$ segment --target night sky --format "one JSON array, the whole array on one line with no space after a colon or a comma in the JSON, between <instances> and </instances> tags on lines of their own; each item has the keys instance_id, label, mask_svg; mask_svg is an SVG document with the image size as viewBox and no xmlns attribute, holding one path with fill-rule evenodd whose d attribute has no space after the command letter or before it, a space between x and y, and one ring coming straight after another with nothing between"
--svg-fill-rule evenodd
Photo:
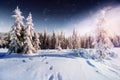
<instances>
[{"instance_id":1,"label":"night sky","mask_svg":"<svg viewBox=\"0 0 120 80\"><path fill-rule=\"evenodd\" d=\"M110 5L115 5L120 3L120 0L0 0L0 32L9 31L10 27L14 24L14 20L11 16L15 13L13 13L14 9L18 6L19 7L21 11L23 16L26 18L29 12L31 12L33 17L33 21L35 29L35 30L39 32L44 30L45 29L49 30L47 31L59 30L63 30L71 24L75 24L77 22L81 21L85 18L93 14L95 11L103 6ZM69 27L68 29L70 29Z\"/></svg>"}]
</instances>

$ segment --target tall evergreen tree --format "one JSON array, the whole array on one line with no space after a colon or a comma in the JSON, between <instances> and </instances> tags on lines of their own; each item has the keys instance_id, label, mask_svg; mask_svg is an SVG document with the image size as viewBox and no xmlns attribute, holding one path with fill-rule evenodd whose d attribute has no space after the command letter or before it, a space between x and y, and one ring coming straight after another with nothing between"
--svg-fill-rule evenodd
<instances>
[{"instance_id":1,"label":"tall evergreen tree","mask_svg":"<svg viewBox=\"0 0 120 80\"><path fill-rule=\"evenodd\" d=\"M24 36L25 39L23 49L24 47L24 51L23 52L27 54L29 54L36 53L38 49L34 49L39 47L34 46L38 44L34 41L38 40L35 38L38 38L36 34L36 32L34 35L33 26L32 19L32 15L30 12L29 14L26 20L27 20L25 32L25 38Z\"/></svg>"},{"instance_id":2,"label":"tall evergreen tree","mask_svg":"<svg viewBox=\"0 0 120 80\"><path fill-rule=\"evenodd\" d=\"M55 49L56 45L55 47L56 43L56 36L54 31L53 30L53 34L51 38L51 49Z\"/></svg>"},{"instance_id":3,"label":"tall evergreen tree","mask_svg":"<svg viewBox=\"0 0 120 80\"><path fill-rule=\"evenodd\" d=\"M106 10L102 10L101 14L102 12L102 15L99 20L97 26L96 33L93 44L94 44L94 48L96 49L96 54L97 52L98 58L102 59L100 58L104 58L108 55L109 55L110 52L109 51L110 48L114 46L113 45L109 38L105 29L104 30L105 25L104 27L105 23L105 18ZM104 12L104 13L103 14L103 12Z\"/></svg>"},{"instance_id":4,"label":"tall evergreen tree","mask_svg":"<svg viewBox=\"0 0 120 80\"><path fill-rule=\"evenodd\" d=\"M45 29L43 37L43 49L46 49L48 45L47 44L47 34Z\"/></svg>"},{"instance_id":5,"label":"tall evergreen tree","mask_svg":"<svg viewBox=\"0 0 120 80\"><path fill-rule=\"evenodd\" d=\"M79 44L78 41L79 41L76 30L74 28L72 36L72 41L73 49L79 48Z\"/></svg>"},{"instance_id":6,"label":"tall evergreen tree","mask_svg":"<svg viewBox=\"0 0 120 80\"><path fill-rule=\"evenodd\" d=\"M69 49L73 49L72 41L72 37L70 36L68 39L68 47Z\"/></svg>"},{"instance_id":7,"label":"tall evergreen tree","mask_svg":"<svg viewBox=\"0 0 120 80\"><path fill-rule=\"evenodd\" d=\"M30 12L29 14L26 20L27 20L26 24L26 28L27 34L30 38L32 41L32 37L34 36L34 28L33 27L34 25L32 21L32 14Z\"/></svg>"},{"instance_id":8,"label":"tall evergreen tree","mask_svg":"<svg viewBox=\"0 0 120 80\"><path fill-rule=\"evenodd\" d=\"M24 54L36 53L39 47L38 48L39 44L39 42L36 32L34 35L33 27L32 18L32 14L30 13L26 20L27 20L26 27L24 26L23 21L24 18L21 14L21 12L19 8L17 7L14 12L15 12L15 15L12 16L15 18L15 22L13 26L11 31L10 32L11 36L10 34L10 39L9 52L12 53L12 52L17 53L26 53Z\"/></svg>"},{"instance_id":9,"label":"tall evergreen tree","mask_svg":"<svg viewBox=\"0 0 120 80\"><path fill-rule=\"evenodd\" d=\"M22 49L24 37L23 33L24 35L24 29L25 31L24 27L23 22L24 17L20 14L22 13L18 7L17 7L14 12L15 14L16 15L11 16L15 18L15 22L13 26L11 31L10 32L11 37L10 35L10 40L9 51L7 51L11 53L12 52L17 53L21 53L22 51Z\"/></svg>"},{"instance_id":10,"label":"tall evergreen tree","mask_svg":"<svg viewBox=\"0 0 120 80\"><path fill-rule=\"evenodd\" d=\"M40 50L40 44L41 44L39 40L38 35L37 33L34 33L33 44L34 49L35 47L35 53L39 52L38 51L39 48Z\"/></svg>"}]
</instances>

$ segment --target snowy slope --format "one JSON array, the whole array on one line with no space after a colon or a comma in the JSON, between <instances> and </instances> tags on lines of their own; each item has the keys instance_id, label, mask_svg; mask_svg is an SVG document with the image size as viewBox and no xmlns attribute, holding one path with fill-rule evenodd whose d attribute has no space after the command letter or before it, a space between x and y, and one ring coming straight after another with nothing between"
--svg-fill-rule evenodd
<instances>
[{"instance_id":1,"label":"snowy slope","mask_svg":"<svg viewBox=\"0 0 120 80\"><path fill-rule=\"evenodd\" d=\"M39 55L28 56L24 55L17 54L13 54L3 57L0 58L0 80L120 80L120 48L116 49L113 50L117 53L119 57L117 58L112 58L108 60L100 61L89 59L82 58L80 57L76 57L73 53L73 51L69 50L55 51L57 50L41 50ZM1 53L5 53L3 52L7 50L0 50Z\"/></svg>"}]
</instances>

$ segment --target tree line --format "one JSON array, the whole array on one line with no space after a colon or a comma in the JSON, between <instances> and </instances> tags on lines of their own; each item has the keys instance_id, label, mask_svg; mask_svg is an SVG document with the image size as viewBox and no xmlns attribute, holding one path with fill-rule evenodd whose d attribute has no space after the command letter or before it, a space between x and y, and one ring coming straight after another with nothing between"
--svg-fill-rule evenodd
<instances>
[{"instance_id":1,"label":"tree line","mask_svg":"<svg viewBox=\"0 0 120 80\"><path fill-rule=\"evenodd\" d=\"M108 36L107 32L104 28L105 20L105 14L102 14L98 20L97 27L95 31L94 35L90 35L86 34L82 36L78 34L76 30L74 29L71 36L66 37L65 35L66 34L62 32L59 34L57 34L53 31L52 35L48 34L47 35L47 31L45 31L42 33L37 33L35 32L33 27L34 25L32 21L32 15L30 12L27 18L25 19L23 15L22 17L22 13L18 7L14 10L14 15L11 16L15 19L15 21L11 29L7 34L7 36L3 38L1 36L0 41L0 47L4 48L8 48L8 52L13 53L27 53L25 54L33 53L37 53L38 49L59 49L57 50L65 49L69 49L88 48L94 48L101 53L105 53L101 51L107 50L112 46L116 47L120 47L120 35L115 35L114 37ZM26 21L26 24L23 23L23 19L27 20Z\"/></svg>"},{"instance_id":2,"label":"tree line","mask_svg":"<svg viewBox=\"0 0 120 80\"><path fill-rule=\"evenodd\" d=\"M59 34L57 34L53 31L52 35L48 34L47 35L47 31L45 31L42 33L38 33L38 37L40 44L39 43L40 48L38 49L59 49L57 48L65 49L69 49L84 48L94 48L93 41L94 43L94 37L91 35L86 35L88 34L81 36L78 34L77 35L77 31L73 30L73 34L70 36L66 37L64 33L62 32ZM9 35L5 37L4 38L0 37L0 47L3 48L8 48L10 42L9 39ZM112 42L114 47L120 47L120 35L116 35L112 37L109 36L110 41Z\"/></svg>"}]
</instances>

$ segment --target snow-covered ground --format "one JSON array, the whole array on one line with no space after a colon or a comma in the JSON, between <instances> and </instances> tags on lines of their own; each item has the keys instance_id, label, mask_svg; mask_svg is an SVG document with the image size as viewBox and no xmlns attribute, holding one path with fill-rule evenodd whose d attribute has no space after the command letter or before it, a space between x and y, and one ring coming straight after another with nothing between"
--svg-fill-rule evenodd
<instances>
[{"instance_id":1,"label":"snow-covered ground","mask_svg":"<svg viewBox=\"0 0 120 80\"><path fill-rule=\"evenodd\" d=\"M28 55L13 54L2 57L0 57L0 80L120 80L120 48L114 48L116 49L112 49L118 54L118 57L114 58L111 58L107 60L100 61L96 60L88 59L81 57L76 57L78 56L74 55L74 52L70 50L64 50L60 51L54 50L40 50L40 54L39 55L27 56ZM7 51L8 50L0 49L0 53L1 55Z\"/></svg>"}]
</instances>

